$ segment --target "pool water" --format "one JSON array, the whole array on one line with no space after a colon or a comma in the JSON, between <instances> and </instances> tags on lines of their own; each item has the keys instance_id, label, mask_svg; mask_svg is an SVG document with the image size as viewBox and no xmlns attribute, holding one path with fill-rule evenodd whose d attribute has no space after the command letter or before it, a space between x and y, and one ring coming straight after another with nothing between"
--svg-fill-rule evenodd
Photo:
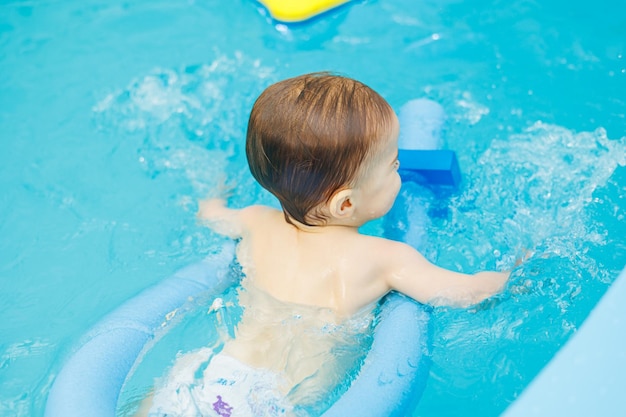
<instances>
[{"instance_id":1,"label":"pool water","mask_svg":"<svg viewBox=\"0 0 626 417\"><path fill-rule=\"evenodd\" d=\"M413 416L499 415L576 330L626 263L626 24L622 1L577 2L516 0L505 3L496 0L356 1L312 22L289 28L269 22L252 0L140 1L131 2L92 0L72 2L7 1L0 5L0 301L4 319L0 322L0 416L41 416L51 382L82 334L109 311L153 283L210 252L221 240L194 222L195 201L219 187L233 187L232 204L275 203L255 185L246 169L242 148L247 113L257 95L271 82L305 72L330 69L360 79L381 93L397 111L408 100L424 96L440 102L447 113L445 147L456 150L465 179L458 191L405 184L397 207L409 220L386 219L367 226L365 232L401 236L438 264L470 273L483 268L512 268L519 256L530 256L514 273L507 290L487 303L468 310L436 309L433 314L433 364L428 386Z\"/></svg>"}]
</instances>

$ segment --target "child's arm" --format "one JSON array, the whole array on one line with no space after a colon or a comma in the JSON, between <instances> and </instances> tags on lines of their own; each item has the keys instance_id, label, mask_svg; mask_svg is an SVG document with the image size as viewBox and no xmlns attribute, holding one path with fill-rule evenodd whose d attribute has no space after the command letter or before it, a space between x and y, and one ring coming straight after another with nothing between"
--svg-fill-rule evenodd
<instances>
[{"instance_id":1,"label":"child's arm","mask_svg":"<svg viewBox=\"0 0 626 417\"><path fill-rule=\"evenodd\" d=\"M431 263L412 247L398 242L392 242L390 262L391 269L387 275L387 283L390 288L406 295L420 302L435 305L446 305L464 307L476 304L501 291L509 277L509 272L500 272L486 271L473 274L467 274L451 271L437 266Z\"/></svg>"},{"instance_id":2,"label":"child's arm","mask_svg":"<svg viewBox=\"0 0 626 417\"><path fill-rule=\"evenodd\" d=\"M199 207L197 217L210 228L216 232L234 239L242 236L243 232L243 222L241 214L242 210L227 208L225 200L216 198L211 199L203 200L199 202Z\"/></svg>"},{"instance_id":3,"label":"child's arm","mask_svg":"<svg viewBox=\"0 0 626 417\"><path fill-rule=\"evenodd\" d=\"M269 212L274 212L277 210L271 208L259 205L254 205L239 209L232 209L227 207L225 200L217 198L208 199L200 201L197 216L201 222L216 232L225 236L235 239L243 237L246 233L255 228L258 223L263 222L264 215Z\"/></svg>"}]
</instances>

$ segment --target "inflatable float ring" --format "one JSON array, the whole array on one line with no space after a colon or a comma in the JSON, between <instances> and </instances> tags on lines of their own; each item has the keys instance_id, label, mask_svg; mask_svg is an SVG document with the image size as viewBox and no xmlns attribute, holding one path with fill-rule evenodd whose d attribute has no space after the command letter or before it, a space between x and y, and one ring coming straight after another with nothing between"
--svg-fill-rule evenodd
<instances>
[{"instance_id":1,"label":"inflatable float ring","mask_svg":"<svg viewBox=\"0 0 626 417\"><path fill-rule=\"evenodd\" d=\"M294 23L304 21L349 2L351 0L256 0L266 8L273 19L287 23Z\"/></svg>"},{"instance_id":2,"label":"inflatable float ring","mask_svg":"<svg viewBox=\"0 0 626 417\"><path fill-rule=\"evenodd\" d=\"M79 346L65 363L52 385L46 404L45 417L114 417L120 391L132 367L145 344L153 338L168 314L183 305L192 297L210 292L220 294L237 282L237 275L230 272L230 264L234 257L234 242L228 242L221 252L180 270L173 275L129 300L105 317L84 337ZM357 415L362 417L403 416L416 405L425 386L429 368L428 349L428 324L429 316L424 307L401 295L389 294L381 305L379 320L374 331L374 340L359 373L348 390L324 413L323 417L343 417L347 415Z\"/></svg>"}]
</instances>

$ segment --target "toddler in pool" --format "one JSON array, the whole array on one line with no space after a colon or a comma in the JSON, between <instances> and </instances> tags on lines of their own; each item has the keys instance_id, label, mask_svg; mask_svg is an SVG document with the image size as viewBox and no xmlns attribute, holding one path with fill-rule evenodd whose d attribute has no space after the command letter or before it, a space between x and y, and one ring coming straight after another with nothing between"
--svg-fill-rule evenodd
<instances>
[{"instance_id":1,"label":"toddler in pool","mask_svg":"<svg viewBox=\"0 0 626 417\"><path fill-rule=\"evenodd\" d=\"M314 73L283 80L267 88L254 103L248 123L246 153L250 169L255 179L279 200L282 211L262 206L231 209L220 198L200 202L198 217L216 232L238 240L237 257L245 275L240 296L245 309L235 338L227 342L223 350L209 361L210 354L203 350L181 357L171 371L166 384L156 391L149 416L196 415L225 416L273 416L298 414L296 405L324 396L324 390L337 384L342 376L341 360L329 360L328 351L341 351L336 345L349 345L369 327L374 309L380 299L391 291L398 291L420 302L433 305L470 306L502 290L509 273L483 272L470 275L443 269L432 264L413 248L401 242L359 234L359 228L368 221L379 218L389 212L400 189L398 150L399 123L394 111L380 95L364 84L346 77L325 73Z\"/></svg>"}]
</instances>

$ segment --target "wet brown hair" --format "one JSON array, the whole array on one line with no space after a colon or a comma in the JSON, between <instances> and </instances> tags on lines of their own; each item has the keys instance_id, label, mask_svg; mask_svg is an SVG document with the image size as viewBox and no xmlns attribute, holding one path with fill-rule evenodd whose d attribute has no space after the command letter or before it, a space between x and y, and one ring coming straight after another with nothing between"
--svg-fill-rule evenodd
<instances>
[{"instance_id":1,"label":"wet brown hair","mask_svg":"<svg viewBox=\"0 0 626 417\"><path fill-rule=\"evenodd\" d=\"M278 198L288 221L292 218L301 223L309 226L323 224L326 219L319 209L322 204L328 202L336 192L353 184L362 166L391 128L394 113L388 103L376 92L361 82L345 77L328 73L312 73L284 80L270 86L258 97L251 111L247 131L246 154L252 175L265 188Z\"/></svg>"}]
</instances>

